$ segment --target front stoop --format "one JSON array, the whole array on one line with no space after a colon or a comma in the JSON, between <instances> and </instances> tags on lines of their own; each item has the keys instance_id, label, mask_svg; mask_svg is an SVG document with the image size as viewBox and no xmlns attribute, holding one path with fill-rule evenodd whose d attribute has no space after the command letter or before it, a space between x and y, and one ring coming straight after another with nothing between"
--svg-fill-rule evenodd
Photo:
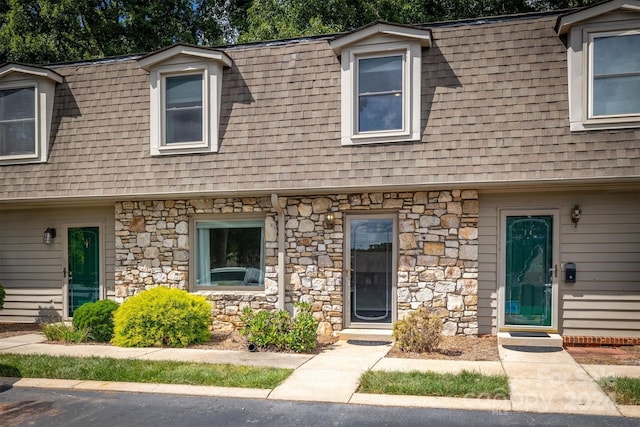
<instances>
[{"instance_id":1,"label":"front stoop","mask_svg":"<svg viewBox=\"0 0 640 427\"><path fill-rule=\"evenodd\" d=\"M339 332L339 339L343 341L366 341L389 342L393 342L393 339L391 335L391 330L385 329L344 329Z\"/></svg>"},{"instance_id":2,"label":"front stoop","mask_svg":"<svg viewBox=\"0 0 640 427\"><path fill-rule=\"evenodd\" d=\"M545 334L506 332L499 332L497 339L499 346L516 346L539 347L556 347L563 348L563 338L558 334L553 334L551 333Z\"/></svg>"}]
</instances>

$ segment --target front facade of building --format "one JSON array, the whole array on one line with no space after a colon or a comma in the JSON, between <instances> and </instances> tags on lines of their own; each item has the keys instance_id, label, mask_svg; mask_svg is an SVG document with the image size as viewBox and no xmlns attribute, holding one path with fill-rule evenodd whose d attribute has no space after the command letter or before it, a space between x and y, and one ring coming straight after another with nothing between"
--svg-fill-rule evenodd
<instances>
[{"instance_id":1,"label":"front facade of building","mask_svg":"<svg viewBox=\"0 0 640 427\"><path fill-rule=\"evenodd\" d=\"M207 296L216 325L237 324L243 307L293 310L294 302L310 302L320 323L320 334L336 334L347 328L386 329L407 313L423 305L444 320L445 334L474 336L504 331L557 332L568 341L637 342L640 338L640 98L638 91L640 23L639 2L614 1L565 14L540 14L414 27L377 22L345 35L213 48L178 45L147 55L38 67L10 63L0 67L0 279L8 293L1 321L41 321L70 317L81 303L107 297L121 301L152 286L171 286Z\"/></svg>"}]
</instances>

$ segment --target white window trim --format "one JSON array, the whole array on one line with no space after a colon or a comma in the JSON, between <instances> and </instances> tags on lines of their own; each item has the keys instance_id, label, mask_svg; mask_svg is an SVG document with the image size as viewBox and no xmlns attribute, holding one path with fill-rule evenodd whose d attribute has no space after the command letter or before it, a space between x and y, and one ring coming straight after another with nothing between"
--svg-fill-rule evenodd
<instances>
[{"instance_id":1,"label":"white window trim","mask_svg":"<svg viewBox=\"0 0 640 427\"><path fill-rule=\"evenodd\" d=\"M218 63L190 62L185 64L176 64L157 67L151 70L150 75L151 92L150 97L151 105L150 128L151 154L155 156L159 155L210 152L218 152L218 138L219 116L222 85L222 66ZM203 140L199 142L190 142L165 144L165 85L166 77L201 74L203 78L203 105L202 130Z\"/></svg>"},{"instance_id":2,"label":"white window trim","mask_svg":"<svg viewBox=\"0 0 640 427\"><path fill-rule=\"evenodd\" d=\"M636 119L640 118L640 112L636 113L612 115L599 115L597 116L593 114L593 92L594 74L593 70L594 64L594 39L602 37L620 36L631 35L636 35L640 34L640 28L635 30L610 31L602 32L593 32L584 34L587 41L588 49L588 56L587 63L588 71L588 77L587 82L588 86L587 90L588 96L588 120L594 120L611 119L618 120L626 118L632 118Z\"/></svg>"},{"instance_id":3,"label":"white window trim","mask_svg":"<svg viewBox=\"0 0 640 427\"><path fill-rule=\"evenodd\" d=\"M628 21L620 21L611 23L599 23L571 28L569 36L569 47L567 51L569 100L570 130L575 131L634 128L640 127L640 113L609 116L595 116L591 115L592 107L592 42L593 38L609 34L637 34L640 29Z\"/></svg>"},{"instance_id":4,"label":"white window trim","mask_svg":"<svg viewBox=\"0 0 640 427\"><path fill-rule=\"evenodd\" d=\"M343 48L341 54L342 69L341 76L341 104L342 134L341 141L342 145L353 145L371 143L382 143L408 141L419 141L421 137L420 133L421 117L420 101L421 95L421 71L422 51L420 42L403 42L385 43L348 47ZM401 55L404 57L403 70L403 128L399 130L358 132L358 102L357 98L358 58L386 57L385 56Z\"/></svg>"},{"instance_id":5,"label":"white window trim","mask_svg":"<svg viewBox=\"0 0 640 427\"><path fill-rule=\"evenodd\" d=\"M40 125L39 96L38 84L34 82L23 82L18 81L0 84L0 91L16 89L21 89L34 88L34 125L35 129L34 136L34 152L29 154L11 155L0 155L0 158L3 163L19 163L26 160L28 161L39 160L42 151L40 129L42 126Z\"/></svg>"},{"instance_id":6,"label":"white window trim","mask_svg":"<svg viewBox=\"0 0 640 427\"><path fill-rule=\"evenodd\" d=\"M261 295L265 293L267 279L266 274L266 216L253 214L240 216L235 214L224 214L208 215L198 215L190 218L190 228L189 235L191 258L194 261L189 263L189 272L190 282L189 288L190 292L225 294L252 294ZM261 270L264 274L262 286L223 286L225 287L207 285L201 286L197 284L198 240L198 231L197 224L201 222L216 222L214 221L227 222L236 222L239 224L255 221L262 221L262 235L261 252L262 250Z\"/></svg>"},{"instance_id":7,"label":"white window trim","mask_svg":"<svg viewBox=\"0 0 640 427\"><path fill-rule=\"evenodd\" d=\"M48 158L50 133L56 84L62 82L62 77L49 70L39 71L33 71L34 67L7 65L4 72L0 72L0 90L34 87L35 107L35 151L31 154L0 156L0 165L13 164L40 163L46 162Z\"/></svg>"}]
</instances>

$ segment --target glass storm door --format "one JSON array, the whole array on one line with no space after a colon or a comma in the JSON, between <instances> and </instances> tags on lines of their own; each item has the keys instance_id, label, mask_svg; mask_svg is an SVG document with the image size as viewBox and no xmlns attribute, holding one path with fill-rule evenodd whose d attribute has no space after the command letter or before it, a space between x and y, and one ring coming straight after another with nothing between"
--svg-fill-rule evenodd
<instances>
[{"instance_id":1,"label":"glass storm door","mask_svg":"<svg viewBox=\"0 0 640 427\"><path fill-rule=\"evenodd\" d=\"M72 317L75 310L83 304L89 302L94 302L99 299L100 281L100 262L99 227L80 227L78 228L68 228L68 238L67 242L68 248L68 266L67 270L68 278L68 316Z\"/></svg>"},{"instance_id":2,"label":"glass storm door","mask_svg":"<svg viewBox=\"0 0 640 427\"><path fill-rule=\"evenodd\" d=\"M540 216L506 216L506 247L504 319L504 326L551 327L553 314L552 300L553 294L553 251L553 215L542 215Z\"/></svg>"},{"instance_id":3,"label":"glass storm door","mask_svg":"<svg viewBox=\"0 0 640 427\"><path fill-rule=\"evenodd\" d=\"M349 308L348 323L389 324L393 321L393 287L395 273L394 222L394 217L357 218L349 218L348 224L349 230L348 239L349 263L347 267L349 280Z\"/></svg>"}]
</instances>

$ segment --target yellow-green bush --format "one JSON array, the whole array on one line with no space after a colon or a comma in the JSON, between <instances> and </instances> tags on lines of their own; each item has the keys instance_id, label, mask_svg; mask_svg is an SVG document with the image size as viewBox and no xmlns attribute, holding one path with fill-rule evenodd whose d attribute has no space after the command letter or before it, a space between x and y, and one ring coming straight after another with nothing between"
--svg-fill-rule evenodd
<instances>
[{"instance_id":1,"label":"yellow-green bush","mask_svg":"<svg viewBox=\"0 0 640 427\"><path fill-rule=\"evenodd\" d=\"M114 313L114 337L111 342L115 345L125 347L145 347L156 346L185 347L191 344L203 343L210 340L211 310L210 305L203 296L194 295L182 290L163 287L157 287L141 293L126 300Z\"/></svg>"},{"instance_id":2,"label":"yellow-green bush","mask_svg":"<svg viewBox=\"0 0 640 427\"><path fill-rule=\"evenodd\" d=\"M406 352L431 352L436 348L440 341L443 325L442 320L437 316L430 315L426 308L421 307L404 318L393 323L392 336L395 338L397 347Z\"/></svg>"}]
</instances>

